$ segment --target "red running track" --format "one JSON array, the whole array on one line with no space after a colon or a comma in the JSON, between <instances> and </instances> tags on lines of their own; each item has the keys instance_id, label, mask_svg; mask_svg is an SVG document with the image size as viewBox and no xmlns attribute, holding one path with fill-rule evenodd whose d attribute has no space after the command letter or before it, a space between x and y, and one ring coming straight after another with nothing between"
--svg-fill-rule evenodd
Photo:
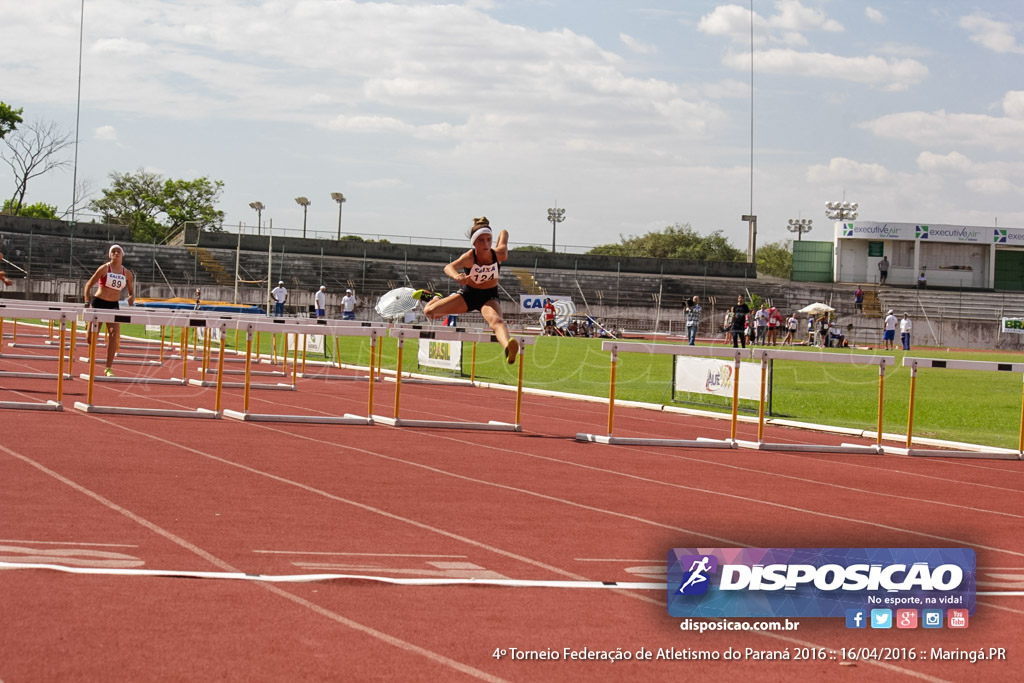
<instances>
[{"instance_id":1,"label":"red running track","mask_svg":"<svg viewBox=\"0 0 1024 683\"><path fill-rule=\"evenodd\" d=\"M526 395L520 434L359 426L245 423L233 421L10 411L0 412L0 560L86 566L272 574L346 573L387 577L452 577L663 582L666 551L672 547L969 546L977 550L981 591L1024 588L1024 466L1010 462L608 446L574 442L576 432L604 430L604 405ZM650 680L655 677L768 680L793 678L1016 681L1024 627L1024 598L981 596L976 616L965 631L851 631L839 620L802 620L796 632L683 632L666 612L664 591L486 586L400 586L353 580L295 584L126 576L72 575L44 570L0 570L0 681L95 680ZM963 649L1006 647L1006 662L862 661L850 666L835 658L816 661L526 661L491 657L496 650L724 650L786 651L859 646ZM506 391L405 383L401 401L403 418L512 421L515 394ZM366 413L366 383L300 380L298 392L255 391L251 412L325 414ZM684 438L728 436L728 422L620 408L616 411L616 434ZM211 388L97 384L94 404L180 408L213 407ZM52 381L3 379L0 400L44 400L52 395ZM770 440L816 443L849 439L769 427ZM393 384L378 383L376 413L391 415ZM83 380L68 385L65 406L85 397ZM224 407L241 409L241 391L225 392ZM2 369L49 365L0 359ZM147 373L177 376L173 364ZM742 425L741 437L753 438L754 425Z\"/></svg>"}]
</instances>

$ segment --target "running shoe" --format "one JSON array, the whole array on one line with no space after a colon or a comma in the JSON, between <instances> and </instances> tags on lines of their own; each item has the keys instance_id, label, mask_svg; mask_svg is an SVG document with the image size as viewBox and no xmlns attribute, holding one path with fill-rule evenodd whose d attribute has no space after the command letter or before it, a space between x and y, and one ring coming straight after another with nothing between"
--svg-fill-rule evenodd
<instances>
[{"instance_id":1,"label":"running shoe","mask_svg":"<svg viewBox=\"0 0 1024 683\"><path fill-rule=\"evenodd\" d=\"M412 297L415 299L422 301L428 301L432 299L442 298L442 295L440 293L432 292L428 290L418 289L413 292Z\"/></svg>"},{"instance_id":2,"label":"running shoe","mask_svg":"<svg viewBox=\"0 0 1024 683\"><path fill-rule=\"evenodd\" d=\"M105 376L108 377L113 377L115 376L113 370L110 368L106 368L104 371Z\"/></svg>"},{"instance_id":3,"label":"running shoe","mask_svg":"<svg viewBox=\"0 0 1024 683\"><path fill-rule=\"evenodd\" d=\"M508 346L504 350L507 363L511 365L515 363L519 349L519 345L518 341L510 338Z\"/></svg>"}]
</instances>

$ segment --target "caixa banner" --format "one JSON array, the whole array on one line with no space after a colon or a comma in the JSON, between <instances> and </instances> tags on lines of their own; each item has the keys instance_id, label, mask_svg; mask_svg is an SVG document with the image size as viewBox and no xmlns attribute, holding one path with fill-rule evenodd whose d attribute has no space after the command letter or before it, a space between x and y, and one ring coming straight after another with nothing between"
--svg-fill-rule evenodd
<instances>
[{"instance_id":1,"label":"caixa banner","mask_svg":"<svg viewBox=\"0 0 1024 683\"><path fill-rule=\"evenodd\" d=\"M972 616L975 610L976 557L973 550L964 548L714 548L710 549L674 548L667 555L667 607L672 617L844 617L849 609L926 608L967 609Z\"/></svg>"}]
</instances>

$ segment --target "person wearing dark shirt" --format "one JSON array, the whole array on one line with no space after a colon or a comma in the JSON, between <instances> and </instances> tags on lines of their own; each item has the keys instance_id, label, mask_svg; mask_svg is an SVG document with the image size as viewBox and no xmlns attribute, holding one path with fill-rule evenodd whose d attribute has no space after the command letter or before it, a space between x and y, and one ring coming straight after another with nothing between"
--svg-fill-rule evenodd
<instances>
[{"instance_id":1,"label":"person wearing dark shirt","mask_svg":"<svg viewBox=\"0 0 1024 683\"><path fill-rule=\"evenodd\" d=\"M734 348L738 348L738 343L742 342L743 348L746 348L746 337L744 333L747 317L750 311L749 307L745 304L743 295L738 295L736 305L732 308L733 316L732 328L733 330L733 344Z\"/></svg>"}]
</instances>

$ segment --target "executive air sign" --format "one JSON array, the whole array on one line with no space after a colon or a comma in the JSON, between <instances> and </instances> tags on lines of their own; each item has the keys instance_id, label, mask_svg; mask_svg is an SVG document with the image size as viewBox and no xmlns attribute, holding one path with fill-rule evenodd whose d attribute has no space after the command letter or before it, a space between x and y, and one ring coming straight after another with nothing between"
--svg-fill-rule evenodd
<instances>
[{"instance_id":1,"label":"executive air sign","mask_svg":"<svg viewBox=\"0 0 1024 683\"><path fill-rule=\"evenodd\" d=\"M667 607L672 617L845 617L847 609L900 608L961 608L974 615L975 602L976 560L974 550L962 548L740 548L684 549L669 550L667 569Z\"/></svg>"},{"instance_id":2,"label":"executive air sign","mask_svg":"<svg viewBox=\"0 0 1024 683\"><path fill-rule=\"evenodd\" d=\"M969 226L897 223L881 223L865 221L836 223L837 236L844 239L897 240L910 240L934 242L949 242L975 244L1024 244L1024 229L1016 228L998 228Z\"/></svg>"}]
</instances>

